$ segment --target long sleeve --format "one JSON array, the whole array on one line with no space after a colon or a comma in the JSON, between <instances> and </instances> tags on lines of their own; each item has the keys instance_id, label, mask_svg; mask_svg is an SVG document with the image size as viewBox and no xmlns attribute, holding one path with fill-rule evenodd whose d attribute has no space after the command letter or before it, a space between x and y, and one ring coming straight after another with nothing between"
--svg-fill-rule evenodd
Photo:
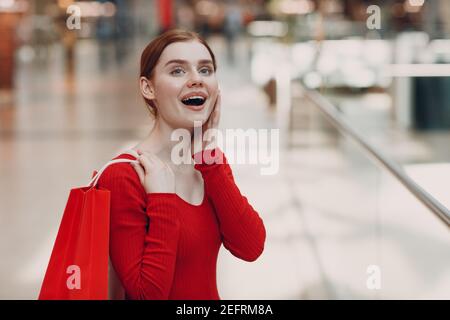
<instances>
[{"instance_id":1,"label":"long sleeve","mask_svg":"<svg viewBox=\"0 0 450 320\"><path fill-rule=\"evenodd\" d=\"M219 223L220 230L224 246L235 256L246 261L254 261L260 256L264 249L264 245L266 236L266 231L262 220L258 214L249 203L246 197L242 195L234 180L231 169L220 149L217 148L212 151L212 156L217 159L223 158L223 164L212 163L208 161L195 164L195 168L200 171L204 180L206 193L213 203ZM211 151L204 151L193 156L196 161L200 160L199 155L205 158L205 152Z\"/></svg>"},{"instance_id":2,"label":"long sleeve","mask_svg":"<svg viewBox=\"0 0 450 320\"><path fill-rule=\"evenodd\" d=\"M177 211L177 199L175 194L146 194L133 168L127 163L113 165L107 168L99 180L99 187L110 190L111 194L110 223L110 258L113 266L123 286L129 299L168 299L171 290L175 267L180 226Z\"/></svg>"}]
</instances>

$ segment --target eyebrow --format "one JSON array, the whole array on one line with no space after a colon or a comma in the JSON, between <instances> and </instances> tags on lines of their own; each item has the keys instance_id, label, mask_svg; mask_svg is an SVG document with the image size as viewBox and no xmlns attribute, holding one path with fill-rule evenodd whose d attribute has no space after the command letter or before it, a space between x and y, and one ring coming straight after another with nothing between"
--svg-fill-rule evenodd
<instances>
[{"instance_id":1,"label":"eyebrow","mask_svg":"<svg viewBox=\"0 0 450 320\"><path fill-rule=\"evenodd\" d=\"M166 66L173 63L180 64L188 64L188 61L179 59L176 59L168 61L165 65ZM207 59L203 59L198 61L198 64L213 64L212 60Z\"/></svg>"}]
</instances>

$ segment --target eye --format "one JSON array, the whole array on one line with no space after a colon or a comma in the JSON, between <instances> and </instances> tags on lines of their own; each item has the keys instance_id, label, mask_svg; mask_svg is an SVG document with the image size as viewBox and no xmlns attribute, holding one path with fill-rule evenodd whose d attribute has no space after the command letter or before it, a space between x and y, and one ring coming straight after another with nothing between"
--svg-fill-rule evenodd
<instances>
[{"instance_id":1,"label":"eye","mask_svg":"<svg viewBox=\"0 0 450 320\"><path fill-rule=\"evenodd\" d=\"M178 67L179 68L176 68L172 71L169 73L172 75L178 75L182 74L182 71L184 74L184 70L183 69Z\"/></svg>"},{"instance_id":2,"label":"eye","mask_svg":"<svg viewBox=\"0 0 450 320\"><path fill-rule=\"evenodd\" d=\"M207 75L210 75L212 73L212 69L209 67L205 67L200 69L200 73Z\"/></svg>"}]
</instances>

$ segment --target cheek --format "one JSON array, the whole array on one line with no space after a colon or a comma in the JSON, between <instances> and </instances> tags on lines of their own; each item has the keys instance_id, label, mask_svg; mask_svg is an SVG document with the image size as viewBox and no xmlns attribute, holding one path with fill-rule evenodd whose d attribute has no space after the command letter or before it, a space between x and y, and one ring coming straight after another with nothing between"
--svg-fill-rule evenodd
<instances>
[{"instance_id":1,"label":"cheek","mask_svg":"<svg viewBox=\"0 0 450 320\"><path fill-rule=\"evenodd\" d=\"M215 102L216 99L218 94L218 84L217 80L214 79L214 80L207 83L206 83L208 91L208 92L213 99L212 98L212 102Z\"/></svg>"},{"instance_id":2,"label":"cheek","mask_svg":"<svg viewBox=\"0 0 450 320\"><path fill-rule=\"evenodd\" d=\"M217 92L218 88L218 82L216 77L215 76L213 77L207 81L205 81L206 85L207 85L210 92L215 93Z\"/></svg>"},{"instance_id":3,"label":"cheek","mask_svg":"<svg viewBox=\"0 0 450 320\"><path fill-rule=\"evenodd\" d=\"M181 91L182 85L179 84L178 81L171 79L163 79L162 76L156 84L155 82L155 96L158 113L164 118L168 121L175 121L180 115L179 107L176 102Z\"/></svg>"},{"instance_id":4,"label":"cheek","mask_svg":"<svg viewBox=\"0 0 450 320\"><path fill-rule=\"evenodd\" d=\"M156 96L157 100L161 101L165 101L170 100L175 98L176 99L180 93L183 86L183 83L179 80L171 78L163 78L161 77L160 79L155 85Z\"/></svg>"}]
</instances>

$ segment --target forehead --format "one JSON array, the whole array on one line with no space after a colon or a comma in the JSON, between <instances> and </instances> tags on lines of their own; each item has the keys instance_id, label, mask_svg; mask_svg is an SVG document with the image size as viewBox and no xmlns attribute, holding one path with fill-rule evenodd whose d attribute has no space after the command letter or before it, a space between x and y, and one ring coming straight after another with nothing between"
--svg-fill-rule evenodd
<instances>
[{"instance_id":1,"label":"forehead","mask_svg":"<svg viewBox=\"0 0 450 320\"><path fill-rule=\"evenodd\" d=\"M163 65L170 60L174 60L178 59L187 61L194 64L199 60L213 60L208 50L204 45L197 41L190 41L188 42L179 42L173 43L167 46L163 51L160 57L158 64Z\"/></svg>"}]
</instances>

